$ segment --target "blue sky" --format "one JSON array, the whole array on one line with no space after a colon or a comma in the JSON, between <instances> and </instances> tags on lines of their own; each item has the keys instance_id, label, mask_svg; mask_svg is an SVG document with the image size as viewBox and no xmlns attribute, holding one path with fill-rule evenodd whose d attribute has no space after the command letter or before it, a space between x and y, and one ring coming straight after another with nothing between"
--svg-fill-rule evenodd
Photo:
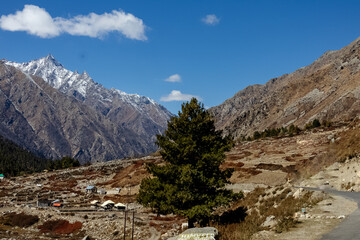
<instances>
[{"instance_id":1,"label":"blue sky","mask_svg":"<svg viewBox=\"0 0 360 240\"><path fill-rule=\"evenodd\" d=\"M360 9L360 1L315 1L290 1L239 1L186 0L140 1L134 0L70 1L66 0L56 1L41 0L29 1L3 1L0 11L0 58L20 62L24 62L43 57L50 53L69 70L87 71L94 80L109 88L113 87L129 93L136 93L153 98L174 113L178 111L183 100L191 96L198 96L207 108L220 104L248 85L263 84L269 80L310 64L328 50L336 50L345 46L359 37ZM125 24L119 23L125 19L129 20ZM177 99L181 101L170 101Z\"/></svg>"}]
</instances>

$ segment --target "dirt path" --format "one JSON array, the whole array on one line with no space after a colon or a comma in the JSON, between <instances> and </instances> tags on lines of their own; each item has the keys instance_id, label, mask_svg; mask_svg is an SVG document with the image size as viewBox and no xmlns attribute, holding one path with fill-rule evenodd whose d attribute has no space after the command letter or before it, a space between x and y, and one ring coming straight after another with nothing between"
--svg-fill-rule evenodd
<instances>
[{"instance_id":1,"label":"dirt path","mask_svg":"<svg viewBox=\"0 0 360 240\"><path fill-rule=\"evenodd\" d=\"M261 232L251 239L258 240L313 240L325 239L327 238L322 238L323 236L337 227L342 220L342 216L346 216L354 212L357 208L357 203L341 196L333 195L332 198L328 199L318 203L314 208L309 210L308 215L310 217L299 219L300 223L296 225L296 227L289 230L289 231L278 234L271 231L265 231ZM352 239L357 239L355 238L349 238Z\"/></svg>"},{"instance_id":2,"label":"dirt path","mask_svg":"<svg viewBox=\"0 0 360 240\"><path fill-rule=\"evenodd\" d=\"M358 207L357 209L342 222L332 231L325 235L320 239L324 240L348 240L359 239L360 237L360 211ZM351 199L359 204L360 202L360 193L358 192L348 192L331 190L327 190L328 192L344 197L348 199Z\"/></svg>"}]
</instances>

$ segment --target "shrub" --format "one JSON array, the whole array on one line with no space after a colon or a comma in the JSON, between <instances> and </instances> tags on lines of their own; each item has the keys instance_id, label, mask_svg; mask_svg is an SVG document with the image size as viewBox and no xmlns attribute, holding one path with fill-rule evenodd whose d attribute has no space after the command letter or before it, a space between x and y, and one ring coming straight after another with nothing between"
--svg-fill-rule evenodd
<instances>
[{"instance_id":1,"label":"shrub","mask_svg":"<svg viewBox=\"0 0 360 240\"><path fill-rule=\"evenodd\" d=\"M69 234L81 229L82 227L82 223L80 222L70 223L66 220L61 219L59 220L53 220L47 221L42 225L38 226L38 229L39 227L41 233L46 233L65 234Z\"/></svg>"},{"instance_id":2,"label":"shrub","mask_svg":"<svg viewBox=\"0 0 360 240\"><path fill-rule=\"evenodd\" d=\"M6 214L3 218L2 221L4 225L15 226L22 227L20 228L25 228L30 226L38 222L39 220L38 216L28 215L24 213L21 213L17 214L13 212L13 213Z\"/></svg>"}]
</instances>

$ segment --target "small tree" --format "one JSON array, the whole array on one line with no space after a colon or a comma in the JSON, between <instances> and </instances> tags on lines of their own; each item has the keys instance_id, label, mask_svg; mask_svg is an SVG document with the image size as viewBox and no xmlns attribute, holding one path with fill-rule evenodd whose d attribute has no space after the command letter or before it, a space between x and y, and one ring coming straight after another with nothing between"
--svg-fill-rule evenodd
<instances>
[{"instance_id":1,"label":"small tree","mask_svg":"<svg viewBox=\"0 0 360 240\"><path fill-rule=\"evenodd\" d=\"M223 162L225 158L225 152L230 150L233 145L233 141L230 136L222 137L221 131L215 130L214 123L209 112L204 109L204 107L194 97L190 102L182 104L182 110L176 117L172 117L168 123L168 128L163 135L157 135L157 143L161 149L160 153L166 164L162 165L148 164L147 168L153 177L144 179L141 183L139 194L137 199L139 203L152 208L161 214L174 213L188 218L190 228L196 220L202 226L207 225L214 209L219 206L228 204L232 201L241 196L241 194L235 194L231 191L224 188L234 169L221 170L220 166Z\"/></svg>"}]
</instances>

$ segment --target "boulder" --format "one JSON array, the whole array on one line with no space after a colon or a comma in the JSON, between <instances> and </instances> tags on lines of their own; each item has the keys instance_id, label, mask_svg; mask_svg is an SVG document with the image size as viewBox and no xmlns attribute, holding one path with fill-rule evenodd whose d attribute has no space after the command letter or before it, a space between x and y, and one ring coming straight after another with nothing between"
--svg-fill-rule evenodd
<instances>
[{"instance_id":1,"label":"boulder","mask_svg":"<svg viewBox=\"0 0 360 240\"><path fill-rule=\"evenodd\" d=\"M277 223L277 219L276 221L275 216L271 215L270 216L269 215L261 226L263 227L267 227L271 228L275 226Z\"/></svg>"}]
</instances>

